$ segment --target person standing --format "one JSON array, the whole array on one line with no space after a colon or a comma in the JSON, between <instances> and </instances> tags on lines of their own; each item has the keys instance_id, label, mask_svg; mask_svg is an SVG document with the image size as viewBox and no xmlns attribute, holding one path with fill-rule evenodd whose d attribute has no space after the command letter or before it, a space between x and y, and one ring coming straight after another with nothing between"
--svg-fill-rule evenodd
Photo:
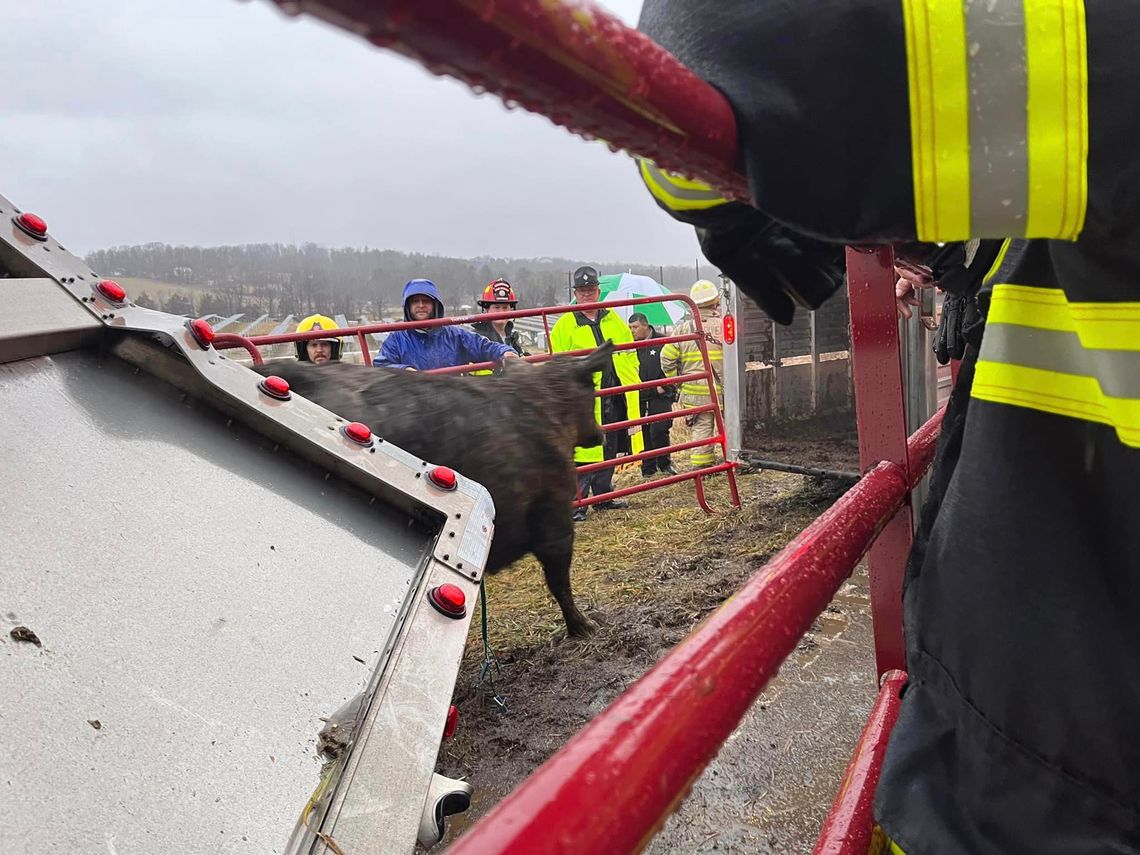
<instances>
[{"instance_id":1,"label":"person standing","mask_svg":"<svg viewBox=\"0 0 1140 855\"><path fill-rule=\"evenodd\" d=\"M663 385L640 390L641 417L656 415L670 412L677 397L676 385ZM639 370L641 383L664 379L659 345L638 348ZM663 448L670 444L671 420L662 420L644 425L644 443L646 451ZM660 333L651 325L644 313L636 312L629 317L629 326L635 341L644 341L660 337ZM643 476L648 479L657 472L672 475L677 474L669 454L643 459L641 466Z\"/></svg>"},{"instance_id":2,"label":"person standing","mask_svg":"<svg viewBox=\"0 0 1140 855\"><path fill-rule=\"evenodd\" d=\"M520 335L515 328L513 320L498 320L495 315L505 312L517 310L519 297L509 282L502 278L498 278L487 285L478 301L484 319L472 324L472 330L493 342L507 344L520 356L530 355L524 350ZM472 371L471 375L489 375L494 372L488 370Z\"/></svg>"},{"instance_id":3,"label":"person standing","mask_svg":"<svg viewBox=\"0 0 1140 855\"><path fill-rule=\"evenodd\" d=\"M610 309L576 310L563 315L552 328L550 336L551 351L555 353L595 348L609 340L616 344L632 342L632 333L622 319ZM614 459L623 454L640 452L642 445L641 431L638 425L626 431L606 431L602 446L574 448L574 460L579 465ZM628 350L613 353L608 365L595 378L595 389L603 389L640 383L637 358L633 352ZM595 398L595 417L603 425L635 418L640 411L640 398L637 391ZM575 302L582 305L600 301L600 282L597 269L583 265L574 272L572 280ZM581 498L605 494L612 490L613 466L578 475L578 493ZM627 508L628 502L613 499L593 505L598 510ZM586 519L586 506L574 511L575 522Z\"/></svg>"},{"instance_id":4,"label":"person standing","mask_svg":"<svg viewBox=\"0 0 1140 855\"><path fill-rule=\"evenodd\" d=\"M509 345L491 341L473 331L456 326L435 326L394 331L388 335L372 364L376 367L420 371L459 365L469 362L500 362L506 359L515 359L519 356ZM413 279L405 285L403 296L405 321L422 321L445 317L444 307L435 283L425 279Z\"/></svg>"},{"instance_id":5,"label":"person standing","mask_svg":"<svg viewBox=\"0 0 1140 855\"><path fill-rule=\"evenodd\" d=\"M715 284L707 280L699 280L690 288L690 296L699 311L718 402L723 406L723 358L722 325L719 311L720 293ZM704 363L699 342L690 340L681 342L670 342L662 348L661 365L664 376L679 376L704 371ZM712 401L708 383L704 379L681 384L680 401L684 407L708 406ZM692 429L692 440L712 439L717 433L715 413L711 410L686 417L685 421ZM690 461L694 467L712 466L716 461L716 444L694 447L690 453ZM692 319L677 325L673 331L674 336L691 335L696 332L696 324Z\"/></svg>"}]
</instances>

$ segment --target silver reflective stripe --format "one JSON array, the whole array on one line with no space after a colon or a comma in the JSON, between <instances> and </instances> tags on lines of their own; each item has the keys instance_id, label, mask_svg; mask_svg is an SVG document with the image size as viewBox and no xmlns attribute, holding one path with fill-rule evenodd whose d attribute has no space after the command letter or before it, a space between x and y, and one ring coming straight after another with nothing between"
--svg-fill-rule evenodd
<instances>
[{"instance_id":1,"label":"silver reflective stripe","mask_svg":"<svg viewBox=\"0 0 1140 855\"><path fill-rule=\"evenodd\" d=\"M1026 106L1028 96L1024 9L1021 0L965 0L970 108L969 115L971 234L978 235L1020 234L1025 225L1028 205L1028 160ZM1011 226L1015 223L1022 228L1015 230Z\"/></svg>"},{"instance_id":2,"label":"silver reflective stripe","mask_svg":"<svg viewBox=\"0 0 1140 855\"><path fill-rule=\"evenodd\" d=\"M1043 329L1004 323L991 323L985 330L980 358L992 362L1023 366L1045 371L1095 378L1104 394L1110 397L1140 399L1140 351L1131 351L1087 348L1082 344L1077 333Z\"/></svg>"}]
</instances>

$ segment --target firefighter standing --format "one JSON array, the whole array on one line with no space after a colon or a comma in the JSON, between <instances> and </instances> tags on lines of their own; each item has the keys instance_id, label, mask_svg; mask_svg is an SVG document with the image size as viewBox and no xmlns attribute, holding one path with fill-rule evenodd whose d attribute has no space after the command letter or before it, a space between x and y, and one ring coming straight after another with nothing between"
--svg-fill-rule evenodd
<instances>
[{"instance_id":1,"label":"firefighter standing","mask_svg":"<svg viewBox=\"0 0 1140 855\"><path fill-rule=\"evenodd\" d=\"M720 294L716 286L708 280L699 280L690 288L690 297L698 307L718 403L723 400L723 351L721 319L719 314ZM704 363L700 343L691 341L671 342L662 347L661 363L663 374L673 377L704 371ZM683 407L697 407L711 405L711 397L708 383L704 380L684 382L680 389L680 402ZM710 439L717 435L715 414L711 411L685 417L685 423L691 427L693 441ZM694 467L712 466L716 461L716 444L710 444L693 448L690 453L690 461ZM696 333L696 322L691 319L677 325L671 333L676 336L689 335Z\"/></svg>"},{"instance_id":2,"label":"firefighter standing","mask_svg":"<svg viewBox=\"0 0 1140 855\"><path fill-rule=\"evenodd\" d=\"M677 397L676 385L664 385L640 390L641 417L669 413ZM644 383L664 378L661 363L661 354L659 346L637 348L640 381ZM663 448L670 444L671 419L646 424L643 432L645 451ZM629 326L635 341L644 341L660 337L658 331L650 325L646 316L640 312L634 312L629 319ZM669 475L676 475L669 453L655 457L643 459L641 467L643 476L649 478L657 472Z\"/></svg>"},{"instance_id":3,"label":"firefighter standing","mask_svg":"<svg viewBox=\"0 0 1140 855\"><path fill-rule=\"evenodd\" d=\"M552 328L550 336L551 352L560 352L593 349L609 340L617 344L632 342L632 334L622 318L608 308L587 311L574 311L563 315ZM601 446L574 448L574 460L579 465L612 460L623 454L639 453L642 447L640 427L634 427L626 431L608 431ZM601 389L640 383L637 357L633 351L614 352L607 368L595 376L595 389ZM639 395L637 391L595 398L595 417L603 425L635 418L640 411ZM598 272L593 267L583 266L574 271L572 283L576 302L582 304L598 302L600 298L600 282ZM578 491L580 498L612 491L613 466L578 475ZM616 509L629 507L624 500L609 500L592 505L597 509ZM586 506L574 510L575 522L586 519Z\"/></svg>"},{"instance_id":4,"label":"firefighter standing","mask_svg":"<svg viewBox=\"0 0 1140 855\"><path fill-rule=\"evenodd\" d=\"M318 365L333 361L339 361L341 357L342 343L340 339L335 337L326 339L313 339L295 342L296 358L300 361L308 361ZM296 333L307 332L312 330L337 329L336 321L319 314L314 314L303 319L296 328Z\"/></svg>"},{"instance_id":5,"label":"firefighter standing","mask_svg":"<svg viewBox=\"0 0 1140 855\"><path fill-rule=\"evenodd\" d=\"M951 406L962 428L940 436L935 473L941 500L926 504L902 596L908 680L876 793L875 816L898 850L908 853L1087 853L1140 851L1140 536L1132 490L1140 477L1140 174L1136 166L1140 113L1126 107L1140 79L1140 65L1130 36L1140 25L1140 9L1133 4L1074 2L962 4L953 0L856 0L840 8L815 2L763 5L747 0L647 0L640 27L727 96L734 110L753 206L727 202L712 188L641 162L642 177L661 206L696 226L704 253L778 322L789 323L796 303L814 308L837 287L838 245L905 240L921 265L924 245L972 239L1024 238L996 262L977 302L986 320L979 347L968 345Z\"/></svg>"},{"instance_id":6,"label":"firefighter standing","mask_svg":"<svg viewBox=\"0 0 1140 855\"><path fill-rule=\"evenodd\" d=\"M506 344L513 348L518 355L523 356L529 355L524 349L518 332L515 328L513 320L498 320L493 317L496 313L515 310L518 306L518 296L509 282L500 277L487 285L478 301L482 313L488 316L485 320L472 324L472 330L493 342ZM472 371L471 375L490 375L490 370Z\"/></svg>"}]
</instances>

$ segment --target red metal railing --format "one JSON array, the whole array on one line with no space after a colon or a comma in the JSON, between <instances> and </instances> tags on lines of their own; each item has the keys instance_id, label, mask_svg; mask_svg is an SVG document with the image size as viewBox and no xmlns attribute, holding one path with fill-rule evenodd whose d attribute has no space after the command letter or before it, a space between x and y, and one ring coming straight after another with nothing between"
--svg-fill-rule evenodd
<instances>
[{"instance_id":1,"label":"red metal railing","mask_svg":"<svg viewBox=\"0 0 1140 855\"><path fill-rule=\"evenodd\" d=\"M549 0L319 0L273 0L288 14L307 12L382 46L417 60L430 72L455 77L478 91L494 92L507 104L534 111L589 140L602 139L611 146L654 159L659 166L704 179L732 198L749 200L747 183L737 169L737 135L734 115L727 99L658 45L589 0L556 3Z\"/></svg>"},{"instance_id":2,"label":"red metal railing","mask_svg":"<svg viewBox=\"0 0 1140 855\"><path fill-rule=\"evenodd\" d=\"M814 850L814 855L864 855L868 852L874 830L872 805L890 733L897 719L901 700L900 694L908 676L904 672L895 670L884 675L879 694L839 787L835 801L824 823Z\"/></svg>"},{"instance_id":3,"label":"red metal railing","mask_svg":"<svg viewBox=\"0 0 1140 855\"><path fill-rule=\"evenodd\" d=\"M880 463L742 586L739 591L479 822L449 850L452 854L550 852L583 853L626 853L639 851L670 814L815 619L823 611L883 527L893 517L930 462L942 415L941 411L909 440L909 468L889 461Z\"/></svg>"},{"instance_id":4,"label":"red metal railing","mask_svg":"<svg viewBox=\"0 0 1140 855\"><path fill-rule=\"evenodd\" d=\"M668 302L682 302L688 306L694 318L695 333L661 337L617 344L614 351L624 351L676 342L697 341L702 357L703 370L664 379L601 389L596 394L601 397L660 386L704 382L709 390L710 404L703 407L677 409L665 414L632 418L602 426L603 431L610 432L705 412L713 413L717 432L710 438L677 444L578 467L579 472L586 473L668 454L709 446L720 446L723 462L588 497L575 497L574 507L583 507L689 480L693 481L698 504L708 513L713 512L704 491L704 477L723 473L727 476L732 504L736 508L740 503L734 463L728 462L726 434L699 310L688 296L679 294L624 299L579 305L516 310L496 313L495 319L506 320L523 317L562 315L572 311L585 311ZM486 314L449 318L372 324L349 328L245 337L235 334L217 333L213 343L217 349L244 347L256 364L264 364L258 347L318 339L356 337L363 342L367 334L475 323L487 320ZM464 374L497 367L497 363L485 362L446 367L424 372L434 374ZM525 362L540 363L561 356L586 356L592 348L555 354L549 353L522 357Z\"/></svg>"},{"instance_id":5,"label":"red metal railing","mask_svg":"<svg viewBox=\"0 0 1140 855\"><path fill-rule=\"evenodd\" d=\"M893 253L889 247L870 250L849 248L846 255L852 342L851 355L861 465L864 470L882 459L906 465L907 444L898 323L895 307ZM890 670L906 668L902 624L902 591L903 573L912 542L913 523L910 505L904 504L871 548L868 558L877 667L880 675Z\"/></svg>"}]
</instances>

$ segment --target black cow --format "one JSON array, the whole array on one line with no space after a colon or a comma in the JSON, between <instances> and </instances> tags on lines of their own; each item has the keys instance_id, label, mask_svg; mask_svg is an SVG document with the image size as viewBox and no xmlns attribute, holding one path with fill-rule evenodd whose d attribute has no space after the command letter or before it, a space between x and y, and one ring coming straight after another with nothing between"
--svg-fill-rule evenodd
<instances>
[{"instance_id":1,"label":"black cow","mask_svg":"<svg viewBox=\"0 0 1140 855\"><path fill-rule=\"evenodd\" d=\"M365 423L380 437L425 460L450 467L487 487L496 507L496 527L486 569L492 574L530 552L541 562L547 585L560 607L570 636L588 635L592 627L573 602L569 575L574 535L571 507L576 488L573 447L600 445L603 435L595 420L593 375L609 361L613 347L609 342L584 358L557 357L540 365L508 362L502 375L474 377L440 376L335 362L318 365L300 362L282 362L254 367L259 374L283 376L293 391L349 420Z\"/></svg>"}]
</instances>

